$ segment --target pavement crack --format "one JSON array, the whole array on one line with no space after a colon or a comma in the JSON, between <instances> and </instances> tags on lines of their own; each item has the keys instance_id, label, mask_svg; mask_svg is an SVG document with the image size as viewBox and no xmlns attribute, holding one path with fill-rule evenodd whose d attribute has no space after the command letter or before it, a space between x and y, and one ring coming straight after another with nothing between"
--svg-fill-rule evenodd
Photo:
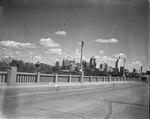
<instances>
[{"instance_id":1,"label":"pavement crack","mask_svg":"<svg viewBox=\"0 0 150 119\"><path fill-rule=\"evenodd\" d=\"M110 115L111 117L112 111L112 102L109 102L108 104L109 110L108 108L108 113L106 117L103 119L109 119Z\"/></svg>"},{"instance_id":2,"label":"pavement crack","mask_svg":"<svg viewBox=\"0 0 150 119\"><path fill-rule=\"evenodd\" d=\"M126 104L134 106L147 107L149 107L149 105L141 104L135 103L125 102L117 101L113 101L107 100L105 99L104 101L113 103Z\"/></svg>"},{"instance_id":3,"label":"pavement crack","mask_svg":"<svg viewBox=\"0 0 150 119\"><path fill-rule=\"evenodd\" d=\"M68 112L61 111L50 109L36 108L31 107L27 106L19 106L25 108L35 109L43 111L48 111L60 113L67 114L69 115L81 117L87 119L93 119L90 117L78 114L76 114Z\"/></svg>"}]
</instances>

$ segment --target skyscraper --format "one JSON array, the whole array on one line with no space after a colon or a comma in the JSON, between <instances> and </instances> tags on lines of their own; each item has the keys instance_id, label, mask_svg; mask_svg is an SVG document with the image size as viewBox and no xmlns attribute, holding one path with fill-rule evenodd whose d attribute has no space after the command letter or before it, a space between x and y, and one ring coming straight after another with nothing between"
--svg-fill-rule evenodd
<instances>
[{"instance_id":1,"label":"skyscraper","mask_svg":"<svg viewBox=\"0 0 150 119\"><path fill-rule=\"evenodd\" d=\"M108 64L105 63L104 66L104 72L108 72Z\"/></svg>"},{"instance_id":2,"label":"skyscraper","mask_svg":"<svg viewBox=\"0 0 150 119\"><path fill-rule=\"evenodd\" d=\"M90 69L94 71L96 67L96 59L92 56L90 60Z\"/></svg>"},{"instance_id":3,"label":"skyscraper","mask_svg":"<svg viewBox=\"0 0 150 119\"><path fill-rule=\"evenodd\" d=\"M124 69L125 71L124 66L121 66L120 68L120 72L123 76L124 73Z\"/></svg>"},{"instance_id":4,"label":"skyscraper","mask_svg":"<svg viewBox=\"0 0 150 119\"><path fill-rule=\"evenodd\" d=\"M100 71L104 71L104 64L100 64Z\"/></svg>"},{"instance_id":5,"label":"skyscraper","mask_svg":"<svg viewBox=\"0 0 150 119\"><path fill-rule=\"evenodd\" d=\"M115 71L120 72L120 60L119 62L120 58L121 57L119 57L116 62L115 65Z\"/></svg>"},{"instance_id":6,"label":"skyscraper","mask_svg":"<svg viewBox=\"0 0 150 119\"><path fill-rule=\"evenodd\" d=\"M56 70L60 70L60 66L58 61L57 60L55 64Z\"/></svg>"}]
</instances>

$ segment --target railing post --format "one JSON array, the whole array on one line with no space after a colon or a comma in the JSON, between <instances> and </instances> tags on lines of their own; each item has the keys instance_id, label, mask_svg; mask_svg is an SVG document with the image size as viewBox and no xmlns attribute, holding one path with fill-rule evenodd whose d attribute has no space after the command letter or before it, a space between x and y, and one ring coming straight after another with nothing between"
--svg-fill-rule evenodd
<instances>
[{"instance_id":1,"label":"railing post","mask_svg":"<svg viewBox=\"0 0 150 119\"><path fill-rule=\"evenodd\" d=\"M56 72L55 77L55 83L57 83L58 78L58 74Z\"/></svg>"},{"instance_id":2,"label":"railing post","mask_svg":"<svg viewBox=\"0 0 150 119\"><path fill-rule=\"evenodd\" d=\"M97 82L99 82L99 76L97 76Z\"/></svg>"},{"instance_id":3,"label":"railing post","mask_svg":"<svg viewBox=\"0 0 150 119\"><path fill-rule=\"evenodd\" d=\"M103 78L103 82L105 82L105 75Z\"/></svg>"},{"instance_id":4,"label":"railing post","mask_svg":"<svg viewBox=\"0 0 150 119\"><path fill-rule=\"evenodd\" d=\"M7 69L7 84L8 86L12 86L16 84L16 79L17 71L17 67L9 67L9 69Z\"/></svg>"},{"instance_id":5,"label":"railing post","mask_svg":"<svg viewBox=\"0 0 150 119\"><path fill-rule=\"evenodd\" d=\"M111 74L109 77L109 82L111 82Z\"/></svg>"},{"instance_id":6,"label":"railing post","mask_svg":"<svg viewBox=\"0 0 150 119\"><path fill-rule=\"evenodd\" d=\"M90 76L90 82L92 82L92 76Z\"/></svg>"},{"instance_id":7,"label":"railing post","mask_svg":"<svg viewBox=\"0 0 150 119\"><path fill-rule=\"evenodd\" d=\"M71 73L69 76L69 83L71 83Z\"/></svg>"},{"instance_id":8,"label":"railing post","mask_svg":"<svg viewBox=\"0 0 150 119\"><path fill-rule=\"evenodd\" d=\"M37 76L36 83L39 83L40 81L40 73L38 71Z\"/></svg>"}]
</instances>

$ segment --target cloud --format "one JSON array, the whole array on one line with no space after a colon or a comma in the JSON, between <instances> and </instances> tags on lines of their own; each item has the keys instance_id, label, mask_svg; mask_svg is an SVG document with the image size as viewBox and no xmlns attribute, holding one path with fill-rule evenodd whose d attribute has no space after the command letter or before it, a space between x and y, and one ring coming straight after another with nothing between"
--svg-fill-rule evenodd
<instances>
[{"instance_id":1,"label":"cloud","mask_svg":"<svg viewBox=\"0 0 150 119\"><path fill-rule=\"evenodd\" d=\"M48 53L52 54L51 53L53 54L62 55L62 49L60 48L56 48L58 49L50 49L47 51L45 51L46 55Z\"/></svg>"},{"instance_id":2,"label":"cloud","mask_svg":"<svg viewBox=\"0 0 150 119\"><path fill-rule=\"evenodd\" d=\"M72 59L80 59L81 57L81 54L78 48L77 50L76 48L75 52L70 55ZM82 56L83 59L85 57L83 56Z\"/></svg>"},{"instance_id":3,"label":"cloud","mask_svg":"<svg viewBox=\"0 0 150 119\"><path fill-rule=\"evenodd\" d=\"M114 66L116 59L113 58L108 56L97 56L99 55L95 56L97 64L97 66L98 68L100 64L107 63L109 65L110 65Z\"/></svg>"},{"instance_id":4,"label":"cloud","mask_svg":"<svg viewBox=\"0 0 150 119\"><path fill-rule=\"evenodd\" d=\"M54 33L57 35L63 35L63 36L67 35L66 31L58 31Z\"/></svg>"},{"instance_id":5,"label":"cloud","mask_svg":"<svg viewBox=\"0 0 150 119\"><path fill-rule=\"evenodd\" d=\"M76 56L80 56L81 54L79 51L79 49L76 49L75 54Z\"/></svg>"},{"instance_id":6,"label":"cloud","mask_svg":"<svg viewBox=\"0 0 150 119\"><path fill-rule=\"evenodd\" d=\"M127 58L127 57L124 53L120 53L118 54L113 55L117 58L121 57L119 58L123 59Z\"/></svg>"},{"instance_id":7,"label":"cloud","mask_svg":"<svg viewBox=\"0 0 150 119\"><path fill-rule=\"evenodd\" d=\"M115 61L117 60L111 57L105 56L104 56L100 59L103 61Z\"/></svg>"},{"instance_id":8,"label":"cloud","mask_svg":"<svg viewBox=\"0 0 150 119\"><path fill-rule=\"evenodd\" d=\"M67 59L74 59L78 62L79 62L81 57L81 53L80 53L79 49L76 49L74 52L70 53L63 53L63 57ZM85 59L85 56L82 56L83 59Z\"/></svg>"},{"instance_id":9,"label":"cloud","mask_svg":"<svg viewBox=\"0 0 150 119\"><path fill-rule=\"evenodd\" d=\"M12 41L8 41L10 40L6 41L2 41L1 40L0 45L7 47L20 48L34 48L34 44L27 43L23 43Z\"/></svg>"},{"instance_id":10,"label":"cloud","mask_svg":"<svg viewBox=\"0 0 150 119\"><path fill-rule=\"evenodd\" d=\"M95 40L95 42L106 43L117 43L119 41L117 39L113 38L109 39L99 39Z\"/></svg>"},{"instance_id":11,"label":"cloud","mask_svg":"<svg viewBox=\"0 0 150 119\"><path fill-rule=\"evenodd\" d=\"M81 45L81 42L77 42L77 44Z\"/></svg>"},{"instance_id":12,"label":"cloud","mask_svg":"<svg viewBox=\"0 0 150 119\"><path fill-rule=\"evenodd\" d=\"M41 60L43 58L40 56L34 56L35 59Z\"/></svg>"},{"instance_id":13,"label":"cloud","mask_svg":"<svg viewBox=\"0 0 150 119\"><path fill-rule=\"evenodd\" d=\"M42 38L39 42L40 45L46 47L60 47L60 44L56 43L50 38Z\"/></svg>"},{"instance_id":14,"label":"cloud","mask_svg":"<svg viewBox=\"0 0 150 119\"><path fill-rule=\"evenodd\" d=\"M33 55L33 52L29 51L28 54Z\"/></svg>"},{"instance_id":15,"label":"cloud","mask_svg":"<svg viewBox=\"0 0 150 119\"><path fill-rule=\"evenodd\" d=\"M148 58L145 56L143 56L138 58L145 60Z\"/></svg>"},{"instance_id":16,"label":"cloud","mask_svg":"<svg viewBox=\"0 0 150 119\"><path fill-rule=\"evenodd\" d=\"M140 61L139 61L132 62L133 65L142 66L142 63Z\"/></svg>"},{"instance_id":17,"label":"cloud","mask_svg":"<svg viewBox=\"0 0 150 119\"><path fill-rule=\"evenodd\" d=\"M99 51L100 54L104 54L104 51L102 50Z\"/></svg>"},{"instance_id":18,"label":"cloud","mask_svg":"<svg viewBox=\"0 0 150 119\"><path fill-rule=\"evenodd\" d=\"M21 54L21 52L17 51L14 52L17 54Z\"/></svg>"},{"instance_id":19,"label":"cloud","mask_svg":"<svg viewBox=\"0 0 150 119\"><path fill-rule=\"evenodd\" d=\"M140 67L144 65L140 62L142 61L135 61L133 62L128 62L127 65L126 65L128 69L130 69L131 72L133 69L140 70Z\"/></svg>"},{"instance_id":20,"label":"cloud","mask_svg":"<svg viewBox=\"0 0 150 119\"><path fill-rule=\"evenodd\" d=\"M97 55L93 58L96 58L96 60L99 60L101 57Z\"/></svg>"}]
</instances>

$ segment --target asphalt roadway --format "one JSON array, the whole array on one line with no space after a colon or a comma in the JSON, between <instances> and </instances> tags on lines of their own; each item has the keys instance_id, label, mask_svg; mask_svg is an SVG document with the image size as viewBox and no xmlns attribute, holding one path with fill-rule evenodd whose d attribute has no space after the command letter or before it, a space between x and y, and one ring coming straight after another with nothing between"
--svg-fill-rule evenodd
<instances>
[{"instance_id":1,"label":"asphalt roadway","mask_svg":"<svg viewBox=\"0 0 150 119\"><path fill-rule=\"evenodd\" d=\"M20 96L5 96L4 94L3 98L0 98L0 119L149 119L149 88L148 84L142 85L144 84L122 84L122 85L106 87L97 88L80 90L79 89L72 91L67 91L48 93L43 93Z\"/></svg>"}]
</instances>

